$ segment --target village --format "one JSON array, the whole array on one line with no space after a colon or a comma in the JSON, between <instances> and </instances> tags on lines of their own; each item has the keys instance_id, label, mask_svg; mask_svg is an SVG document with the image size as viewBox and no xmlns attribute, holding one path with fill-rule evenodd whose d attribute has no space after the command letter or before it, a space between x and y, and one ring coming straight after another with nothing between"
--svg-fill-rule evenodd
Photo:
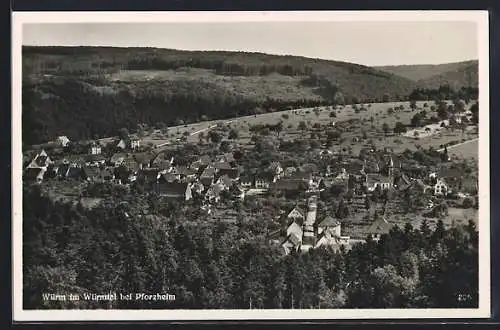
<instances>
[{"instance_id":1,"label":"village","mask_svg":"<svg viewBox=\"0 0 500 330\"><path fill-rule=\"evenodd\" d=\"M403 229L406 223L418 228L424 220L430 227L440 218L449 226L477 219L478 165L451 154L452 143L426 148L419 146L397 151L402 139L420 142L427 133L429 139L449 125L449 121L401 130L401 123L395 125L394 133L388 134L387 123L380 130L374 127L373 120L363 119L356 107L351 107L352 117L341 118L349 110L340 108L315 109L302 114L299 109L275 116L277 124L249 123L245 120L221 122L199 131L178 130L170 135L171 142L155 146L145 143L146 135L126 132L114 139L72 142L65 136L60 136L54 141L26 150L24 157L24 182L41 186L62 185L70 187L106 184L126 187L131 190L140 185L142 193L161 199L174 200L198 208L205 216L229 221L245 201L267 201L272 199L284 202L269 212L260 211L257 217L267 217L272 224L266 227L269 242L280 246L287 253L326 246L336 249L349 249L353 244L365 242L367 238L378 240L396 225ZM461 140L465 144L477 138L477 127L471 124L462 126L462 138L467 130L470 138ZM425 106L421 105L409 114L396 109L403 117L414 118ZM286 126L289 116L296 116L306 120ZM453 140L459 133L447 133L447 141ZM470 111L463 116L464 122L470 122ZM453 119L454 125L461 124L460 120ZM390 142L387 135L396 136ZM81 193L73 198L83 198Z\"/></svg>"}]
</instances>

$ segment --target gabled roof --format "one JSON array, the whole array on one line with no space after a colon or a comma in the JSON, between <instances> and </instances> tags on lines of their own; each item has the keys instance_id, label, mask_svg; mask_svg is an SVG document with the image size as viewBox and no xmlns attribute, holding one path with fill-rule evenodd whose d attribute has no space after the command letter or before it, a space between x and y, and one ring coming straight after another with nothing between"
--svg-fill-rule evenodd
<instances>
[{"instance_id":1,"label":"gabled roof","mask_svg":"<svg viewBox=\"0 0 500 330\"><path fill-rule=\"evenodd\" d=\"M123 161L127 155L125 154L127 153L116 153L111 156L110 161L112 163L116 163L120 161Z\"/></svg>"},{"instance_id":2,"label":"gabled roof","mask_svg":"<svg viewBox=\"0 0 500 330\"><path fill-rule=\"evenodd\" d=\"M124 140L122 138L121 141L120 139L116 145L117 148L125 149L126 148L126 144Z\"/></svg>"},{"instance_id":3,"label":"gabled roof","mask_svg":"<svg viewBox=\"0 0 500 330\"><path fill-rule=\"evenodd\" d=\"M304 218L306 213L300 208L300 207L296 206L288 213L287 217L290 217L290 213L291 214L294 212L298 212L302 218Z\"/></svg>"},{"instance_id":4,"label":"gabled roof","mask_svg":"<svg viewBox=\"0 0 500 330\"><path fill-rule=\"evenodd\" d=\"M302 237L303 232L302 228L299 224L294 221L287 227L287 233L288 235L292 233L298 236L299 238Z\"/></svg>"},{"instance_id":5,"label":"gabled roof","mask_svg":"<svg viewBox=\"0 0 500 330\"><path fill-rule=\"evenodd\" d=\"M127 157L123 160L122 165L133 171L137 171L140 167L139 163L132 157Z\"/></svg>"},{"instance_id":6,"label":"gabled roof","mask_svg":"<svg viewBox=\"0 0 500 330\"><path fill-rule=\"evenodd\" d=\"M43 167L47 165L48 165L49 161L48 163L49 157L46 155L39 155L35 160L35 164L38 166Z\"/></svg>"},{"instance_id":7,"label":"gabled roof","mask_svg":"<svg viewBox=\"0 0 500 330\"><path fill-rule=\"evenodd\" d=\"M384 234L388 233L393 226L393 225L388 222L384 217L378 217L371 225L368 230L368 233L373 234Z\"/></svg>"},{"instance_id":8,"label":"gabled roof","mask_svg":"<svg viewBox=\"0 0 500 330\"><path fill-rule=\"evenodd\" d=\"M220 182L222 182L225 186L229 186L228 187L232 185L232 181L229 177L228 175L222 175L224 176L220 176L217 181Z\"/></svg>"},{"instance_id":9,"label":"gabled roof","mask_svg":"<svg viewBox=\"0 0 500 330\"><path fill-rule=\"evenodd\" d=\"M367 184L370 185L377 183L392 183L393 181L393 179L392 178L380 175L372 175L368 174L367 177Z\"/></svg>"},{"instance_id":10,"label":"gabled roof","mask_svg":"<svg viewBox=\"0 0 500 330\"><path fill-rule=\"evenodd\" d=\"M200 177L203 178L210 178L214 177L216 172L215 168L208 167L204 169Z\"/></svg>"},{"instance_id":11,"label":"gabled roof","mask_svg":"<svg viewBox=\"0 0 500 330\"><path fill-rule=\"evenodd\" d=\"M341 224L340 223L340 222L330 216L326 216L326 217L321 220L322 221L317 222L317 226L320 227L335 227Z\"/></svg>"},{"instance_id":12,"label":"gabled roof","mask_svg":"<svg viewBox=\"0 0 500 330\"><path fill-rule=\"evenodd\" d=\"M222 169L231 169L232 167L229 163L225 162L215 162L213 166L217 169L221 170Z\"/></svg>"}]
</instances>

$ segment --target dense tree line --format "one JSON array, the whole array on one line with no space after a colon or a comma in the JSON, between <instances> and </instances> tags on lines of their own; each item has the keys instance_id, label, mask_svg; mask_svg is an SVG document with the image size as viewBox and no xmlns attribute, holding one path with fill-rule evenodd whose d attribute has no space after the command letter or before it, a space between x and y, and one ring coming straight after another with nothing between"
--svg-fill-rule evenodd
<instances>
[{"instance_id":1,"label":"dense tree line","mask_svg":"<svg viewBox=\"0 0 500 330\"><path fill-rule=\"evenodd\" d=\"M41 87L37 84L26 82L23 86L23 143L28 144L44 143L60 135L66 135L72 140L78 140L119 135L120 129L136 130L138 122L154 126L161 122L169 126L209 119L221 119L247 115L276 110L283 110L293 107L309 107L327 104L327 101L309 100L286 101L270 99L259 101L248 99L221 89L210 83L188 80L157 84L146 82L137 83L131 88L120 86L116 93L104 93L90 87L76 78L67 77L48 82Z\"/></svg>"},{"instance_id":2,"label":"dense tree line","mask_svg":"<svg viewBox=\"0 0 500 330\"><path fill-rule=\"evenodd\" d=\"M478 307L478 259L477 230L472 222L466 227L445 229L441 220L433 231L425 222L416 230L407 225L404 229L394 228L378 242L370 240L364 245L356 245L349 252L319 249L303 254L294 253L285 256L277 246L268 244L264 219L239 218L236 224L220 222L207 222L199 211L183 212L176 203L160 201L157 197L141 195L128 197L123 195L107 197L105 206L87 210L79 204L73 205L51 201L41 193L39 188L25 186L24 191L23 232L24 308L188 308L192 309L209 308L370 308ZM80 294L115 292L169 293L177 295L174 302L142 301L84 302L57 302L43 301L41 293ZM147 209L153 216L146 216L141 212Z\"/></svg>"},{"instance_id":3,"label":"dense tree line","mask_svg":"<svg viewBox=\"0 0 500 330\"><path fill-rule=\"evenodd\" d=\"M431 100L435 101L450 100L464 99L468 104L469 101L478 99L478 87L463 87L457 90L452 88L448 85L443 85L436 89L426 88L417 88L413 90L409 96L409 99L417 101L422 100Z\"/></svg>"}]
</instances>

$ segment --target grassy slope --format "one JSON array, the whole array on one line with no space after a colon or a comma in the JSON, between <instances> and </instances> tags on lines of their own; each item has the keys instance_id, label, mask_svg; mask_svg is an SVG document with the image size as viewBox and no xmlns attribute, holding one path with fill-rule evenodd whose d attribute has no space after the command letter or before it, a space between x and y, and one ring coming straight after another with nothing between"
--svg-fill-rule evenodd
<instances>
[{"instance_id":1,"label":"grassy slope","mask_svg":"<svg viewBox=\"0 0 500 330\"><path fill-rule=\"evenodd\" d=\"M251 98L263 99L275 93L275 88L279 89L279 97L285 99L303 97L318 99L328 99L332 97L332 89L338 88L346 97L369 98L382 98L384 94L406 96L415 86L414 82L404 78L357 64L292 56L280 56L258 53L182 51L166 49L142 48L76 47L23 47L24 59L23 67L26 73L35 72L42 68L57 68L65 70L106 68L106 70L126 68L130 62L138 59L150 62L156 60L166 63L166 67L176 70L168 73L168 80L185 79L205 79L215 83L220 88ZM247 72L242 75L235 76L231 65L244 67ZM272 74L263 74L258 70L263 67L268 67ZM179 72L177 70L184 67L203 69ZM311 76L318 77L318 81L311 81Z\"/></svg>"},{"instance_id":2,"label":"grassy slope","mask_svg":"<svg viewBox=\"0 0 500 330\"><path fill-rule=\"evenodd\" d=\"M458 89L462 87L478 87L478 63L476 62L466 66L453 71L449 71L442 74L418 81L417 84L422 88L439 88L439 86L447 84L454 89Z\"/></svg>"},{"instance_id":3,"label":"grassy slope","mask_svg":"<svg viewBox=\"0 0 500 330\"><path fill-rule=\"evenodd\" d=\"M415 81L420 81L451 72L459 71L465 68L475 64L477 67L477 60L473 60L471 61L467 61L434 65L409 65L389 66L385 66L373 67L376 69L384 71Z\"/></svg>"}]
</instances>

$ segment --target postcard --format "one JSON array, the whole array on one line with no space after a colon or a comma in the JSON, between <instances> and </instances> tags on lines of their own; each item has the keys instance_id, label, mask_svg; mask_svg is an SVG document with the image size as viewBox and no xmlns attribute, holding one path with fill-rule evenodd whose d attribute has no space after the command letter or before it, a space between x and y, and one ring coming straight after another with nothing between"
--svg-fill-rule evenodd
<instances>
[{"instance_id":1,"label":"postcard","mask_svg":"<svg viewBox=\"0 0 500 330\"><path fill-rule=\"evenodd\" d=\"M490 316L489 79L488 13L484 11L406 11L314 12L13 12L12 199L14 321L130 321L424 319L486 318Z\"/></svg>"}]
</instances>

